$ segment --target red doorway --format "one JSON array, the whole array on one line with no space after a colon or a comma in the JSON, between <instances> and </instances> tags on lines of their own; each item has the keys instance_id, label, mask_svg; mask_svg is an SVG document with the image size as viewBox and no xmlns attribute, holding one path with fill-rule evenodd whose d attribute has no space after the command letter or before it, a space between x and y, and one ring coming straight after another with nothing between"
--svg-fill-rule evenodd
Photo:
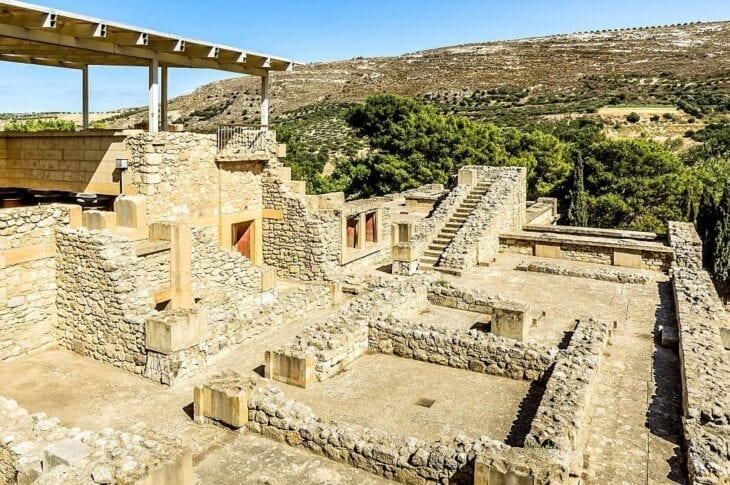
<instances>
[{"instance_id":1,"label":"red doorway","mask_svg":"<svg viewBox=\"0 0 730 485\"><path fill-rule=\"evenodd\" d=\"M237 223L232 225L232 234L233 250L236 251L251 260L251 241L253 233L253 221L248 221L246 222Z\"/></svg>"},{"instance_id":2,"label":"red doorway","mask_svg":"<svg viewBox=\"0 0 730 485\"><path fill-rule=\"evenodd\" d=\"M346 243L347 247L352 248L357 248L358 242L358 237L357 230L359 219L358 217L347 218L347 229L346 233L347 237Z\"/></svg>"},{"instance_id":3,"label":"red doorway","mask_svg":"<svg viewBox=\"0 0 730 485\"><path fill-rule=\"evenodd\" d=\"M374 212L366 214L365 218L366 234L366 242L377 242L376 227L376 216Z\"/></svg>"}]
</instances>

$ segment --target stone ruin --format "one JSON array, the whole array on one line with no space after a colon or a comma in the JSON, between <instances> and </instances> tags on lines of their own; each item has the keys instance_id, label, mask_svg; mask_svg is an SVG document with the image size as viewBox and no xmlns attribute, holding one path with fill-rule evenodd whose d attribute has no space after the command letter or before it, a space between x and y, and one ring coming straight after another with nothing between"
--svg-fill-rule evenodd
<instances>
[{"instance_id":1,"label":"stone ruin","mask_svg":"<svg viewBox=\"0 0 730 485\"><path fill-rule=\"evenodd\" d=\"M606 416L604 390L619 340L636 337L623 327L640 317L659 324L641 331L678 358L678 391L657 387L665 400L682 399L676 418L689 483L727 483L730 472L728 318L707 273L701 268L701 245L692 225L671 222L667 241L655 234L559 226L556 200L527 201L523 168L463 167L453 188L435 185L366 200L346 201L342 193L309 195L279 159L286 153L272 132L257 135L254 151L244 142L219 153L213 136L178 133L117 132L103 135L110 154L130 159L126 185L106 210L65 202L0 209L0 364L12 369L55 352L75 353L78 366L99 365L106 371L176 397L163 403L149 397L150 414L177 410L155 407L192 399L191 413L168 430L153 429L155 420L123 430L63 423L39 411L10 376L0 389L0 481L11 483L194 483L201 462L218 457L214 442L234 447L254 435L270 439L270 446L305 450L323 468L330 460L401 483L547 484L552 483L601 483L606 465L595 445L596 423ZM356 405L347 420L304 402L327 385L334 386L374 355L421 364L424 373L447 368L478 383L520 382L526 390L507 439L487 429L452 429L438 440L361 423ZM40 134L13 142L22 161L44 146L59 152L84 151L90 141ZM660 309L649 306L626 308L624 323L607 316L617 295L654 295L666 282L673 290ZM94 187L115 192L117 186L103 159L94 175ZM3 168L14 163L0 140L0 180L12 184ZM25 181L41 176L17 167ZM542 292L564 300L547 303ZM67 404L85 409L82 399ZM563 284L576 294L560 294ZM674 372L670 366L653 371Z\"/></svg>"}]
</instances>

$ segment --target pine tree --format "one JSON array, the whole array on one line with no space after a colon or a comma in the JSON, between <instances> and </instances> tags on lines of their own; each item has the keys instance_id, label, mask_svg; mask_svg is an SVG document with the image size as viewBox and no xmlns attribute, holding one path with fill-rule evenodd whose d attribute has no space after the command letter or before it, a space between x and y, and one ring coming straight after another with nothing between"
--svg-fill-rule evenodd
<instances>
[{"instance_id":1,"label":"pine tree","mask_svg":"<svg viewBox=\"0 0 730 485\"><path fill-rule=\"evenodd\" d=\"M588 213L587 200L584 182L584 165L581 155L577 154L573 170L572 179L572 186L569 195L570 204L567 213L568 224L574 226L584 227L588 225Z\"/></svg>"},{"instance_id":2,"label":"pine tree","mask_svg":"<svg viewBox=\"0 0 730 485\"><path fill-rule=\"evenodd\" d=\"M726 185L722 197L716 209L716 217L712 258L712 273L718 283L721 290L721 294L725 295L725 291L730 283L730 185Z\"/></svg>"}]
</instances>

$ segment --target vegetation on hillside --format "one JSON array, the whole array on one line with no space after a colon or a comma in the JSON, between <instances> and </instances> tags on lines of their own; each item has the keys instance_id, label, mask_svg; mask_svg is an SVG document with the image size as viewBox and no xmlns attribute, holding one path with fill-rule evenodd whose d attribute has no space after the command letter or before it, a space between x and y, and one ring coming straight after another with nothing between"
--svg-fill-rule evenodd
<instances>
[{"instance_id":1,"label":"vegetation on hillside","mask_svg":"<svg viewBox=\"0 0 730 485\"><path fill-rule=\"evenodd\" d=\"M11 132L25 132L58 131L75 131L75 125L72 121L68 121L56 119L30 119L28 120L21 120L8 122L4 127L4 131Z\"/></svg>"}]
</instances>

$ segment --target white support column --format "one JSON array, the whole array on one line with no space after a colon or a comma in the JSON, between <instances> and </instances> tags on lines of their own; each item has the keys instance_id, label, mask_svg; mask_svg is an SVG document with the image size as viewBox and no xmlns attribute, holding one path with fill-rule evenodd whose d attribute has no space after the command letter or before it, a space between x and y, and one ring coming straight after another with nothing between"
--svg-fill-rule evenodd
<instances>
[{"instance_id":1,"label":"white support column","mask_svg":"<svg viewBox=\"0 0 730 485\"><path fill-rule=\"evenodd\" d=\"M261 77L261 105L260 109L261 115L261 124L263 129L268 129L269 121L269 74Z\"/></svg>"},{"instance_id":2,"label":"white support column","mask_svg":"<svg viewBox=\"0 0 730 485\"><path fill-rule=\"evenodd\" d=\"M82 129L87 130L89 129L89 69L87 64L82 69Z\"/></svg>"},{"instance_id":3,"label":"white support column","mask_svg":"<svg viewBox=\"0 0 730 485\"><path fill-rule=\"evenodd\" d=\"M153 133L159 131L159 77L158 60L155 58L150 61L149 70L149 81L148 104L149 115L148 120L149 124L148 131Z\"/></svg>"},{"instance_id":4,"label":"white support column","mask_svg":"<svg viewBox=\"0 0 730 485\"><path fill-rule=\"evenodd\" d=\"M161 128L163 132L167 131L168 125L168 67L164 65L161 69Z\"/></svg>"}]
</instances>

